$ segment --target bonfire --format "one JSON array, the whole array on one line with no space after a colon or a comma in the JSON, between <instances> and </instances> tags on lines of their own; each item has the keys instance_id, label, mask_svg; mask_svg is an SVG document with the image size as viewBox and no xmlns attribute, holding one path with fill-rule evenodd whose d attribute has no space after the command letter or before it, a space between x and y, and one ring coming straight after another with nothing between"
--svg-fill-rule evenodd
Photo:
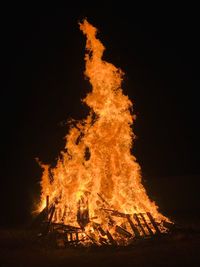
<instances>
[{"instance_id":1,"label":"bonfire","mask_svg":"<svg viewBox=\"0 0 200 267\"><path fill-rule=\"evenodd\" d=\"M132 130L132 126L135 121L135 116L132 112L132 101L123 92L121 86L124 74L121 69L103 59L104 46L97 37L97 29L86 20L79 24L81 30L86 37L85 76L89 81L92 88L83 101L90 109L88 116L79 122L71 123L70 129L67 135L65 148L61 152L55 168L42 164L43 174L41 180L41 201L38 209L42 215L43 235L54 232L61 237L65 244L73 244L87 246L93 244L98 246L107 245L128 245L138 238L145 238L168 232L167 224L171 221L160 213L156 204L149 198L145 189L142 184L141 169L135 157L131 152L134 144L135 136Z\"/></svg>"}]
</instances>

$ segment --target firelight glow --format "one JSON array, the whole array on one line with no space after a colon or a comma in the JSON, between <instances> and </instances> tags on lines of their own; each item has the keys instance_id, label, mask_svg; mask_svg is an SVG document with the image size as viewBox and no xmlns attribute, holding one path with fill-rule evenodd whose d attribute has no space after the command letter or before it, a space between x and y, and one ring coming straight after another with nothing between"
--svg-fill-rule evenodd
<instances>
[{"instance_id":1,"label":"firelight glow","mask_svg":"<svg viewBox=\"0 0 200 267\"><path fill-rule=\"evenodd\" d=\"M40 210L44 207L47 194L51 202L56 204L56 212L53 218L54 222L61 223L78 227L80 224L77 219L77 212L88 210L88 221L82 226L86 234L93 236L97 243L100 237L95 234L94 228L94 224L99 225L105 230L109 231L117 241L120 237L115 233L114 229L117 225L121 225L129 231L130 226L124 222L122 217L116 217L114 223L110 223L110 217L105 209L116 210L125 214L144 213L149 212L161 226L161 231L165 231L162 221L170 221L158 211L158 206L149 198L141 181L141 169L135 157L131 152L135 137L131 127L136 118L131 111L133 105L128 96L124 95L121 87L123 72L112 64L102 59L103 54L105 47L96 36L98 30L85 19L80 25L80 29L86 37L85 74L92 86L92 90L83 101L89 106L90 112L86 118L71 127L66 137L66 143L65 148L61 153L59 159L55 168L42 164L43 172L41 183L41 197Z\"/></svg>"}]
</instances>

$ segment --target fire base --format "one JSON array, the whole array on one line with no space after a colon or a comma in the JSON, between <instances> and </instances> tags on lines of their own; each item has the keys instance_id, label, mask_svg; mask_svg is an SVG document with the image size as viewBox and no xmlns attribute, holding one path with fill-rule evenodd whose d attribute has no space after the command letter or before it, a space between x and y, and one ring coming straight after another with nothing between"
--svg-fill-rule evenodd
<instances>
[{"instance_id":1,"label":"fire base","mask_svg":"<svg viewBox=\"0 0 200 267\"><path fill-rule=\"evenodd\" d=\"M107 227L103 226L89 218L89 212L88 208L84 210L77 209L77 226L67 225L63 222L58 222L56 219L57 208L56 207L56 203L49 204L49 197L47 197L47 205L35 220L34 225L39 231L38 237L50 239L59 247L76 246L84 247L91 246L125 246L133 244L136 240L143 239L147 239L168 234L174 224L163 221L159 223L155 220L150 212L142 213L126 214L113 209L101 208L101 210L105 215L106 213L109 220Z\"/></svg>"}]
</instances>

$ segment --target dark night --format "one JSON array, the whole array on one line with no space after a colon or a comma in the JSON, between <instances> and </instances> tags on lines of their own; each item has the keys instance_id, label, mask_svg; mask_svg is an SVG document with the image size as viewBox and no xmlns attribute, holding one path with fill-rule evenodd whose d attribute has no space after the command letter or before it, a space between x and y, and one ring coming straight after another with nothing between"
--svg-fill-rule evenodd
<instances>
[{"instance_id":1,"label":"dark night","mask_svg":"<svg viewBox=\"0 0 200 267\"><path fill-rule=\"evenodd\" d=\"M1 98L1 176L0 257L0 267L16 266L199 266L200 225L199 190L200 186L199 155L200 144L199 117L199 70L200 52L199 29L200 21L196 6L152 5L141 7L123 3L119 4L113 2L88 6L67 4L62 7L51 4L44 6L25 4L17 4L11 7L7 3L2 7L1 38L2 89Z\"/></svg>"}]
</instances>

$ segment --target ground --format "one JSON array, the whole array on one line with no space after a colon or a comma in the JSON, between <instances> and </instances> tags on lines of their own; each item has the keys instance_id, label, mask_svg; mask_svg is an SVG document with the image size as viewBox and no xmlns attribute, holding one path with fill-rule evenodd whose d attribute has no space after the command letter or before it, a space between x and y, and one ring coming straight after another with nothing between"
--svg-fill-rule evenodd
<instances>
[{"instance_id":1,"label":"ground","mask_svg":"<svg viewBox=\"0 0 200 267\"><path fill-rule=\"evenodd\" d=\"M37 266L49 267L74 266L86 267L93 266L152 266L200 266L200 223L199 222L191 222L184 225L173 233L162 237L152 239L136 241L133 246L125 248L69 248L61 249L48 246L42 243L38 243L33 235L30 231L22 229L0 229L0 267L8 267L12 266L21 267L30 266L28 267Z\"/></svg>"}]
</instances>

